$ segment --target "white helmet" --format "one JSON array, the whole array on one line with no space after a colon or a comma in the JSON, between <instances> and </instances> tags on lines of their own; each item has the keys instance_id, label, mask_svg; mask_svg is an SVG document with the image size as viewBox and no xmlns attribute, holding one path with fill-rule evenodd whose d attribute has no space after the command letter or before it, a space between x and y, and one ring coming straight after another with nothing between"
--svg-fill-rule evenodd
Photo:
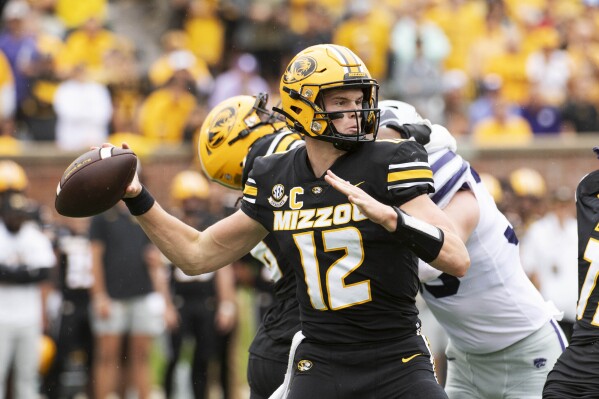
<instances>
[{"instance_id":1,"label":"white helmet","mask_svg":"<svg viewBox=\"0 0 599 399\"><path fill-rule=\"evenodd\" d=\"M389 127L401 134L403 138L408 138L412 137L418 142L423 145L429 154L444 149L448 149L455 152L457 149L457 144L455 139L447 129L441 125L431 123L428 119L424 119L412 105L401 101L393 100L385 100L379 102L380 114L380 128ZM426 125L430 130L420 130L412 135L408 129L403 128L403 125ZM410 137L406 136L410 133Z\"/></svg>"}]
</instances>

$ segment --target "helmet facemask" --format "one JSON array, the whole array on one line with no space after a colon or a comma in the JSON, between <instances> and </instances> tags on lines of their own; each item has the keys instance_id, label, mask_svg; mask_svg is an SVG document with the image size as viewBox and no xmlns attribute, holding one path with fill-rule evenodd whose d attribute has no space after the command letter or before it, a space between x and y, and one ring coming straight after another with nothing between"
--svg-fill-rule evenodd
<instances>
[{"instance_id":1,"label":"helmet facemask","mask_svg":"<svg viewBox=\"0 0 599 399\"><path fill-rule=\"evenodd\" d=\"M275 132L280 129L274 126L274 123L282 121L273 111L269 111L266 107L268 100L268 93L260 93L254 97L256 97L255 104L243 119L248 127L245 129L239 131L232 139L228 141L228 145L233 145L238 140L245 138L254 130L262 126L269 125L272 127L272 131ZM255 116L258 116L259 121L255 121Z\"/></svg>"},{"instance_id":2,"label":"helmet facemask","mask_svg":"<svg viewBox=\"0 0 599 399\"><path fill-rule=\"evenodd\" d=\"M378 85L364 87L359 84L345 84L341 87L333 84L331 88L321 87L315 105L316 107L312 127L313 131L323 131L323 133L314 137L324 141L332 142L336 148L347 151L354 150L360 143L372 141L376 140L380 110L377 108L376 101L378 89ZM361 108L342 109L331 111L327 110L324 101L324 97L328 95L332 90L343 90L352 88L360 88L363 94L363 98L361 102ZM339 131L335 125L334 121L348 116L355 121L355 127L356 133L351 133ZM349 115L353 113L353 118ZM371 92L375 92L374 96Z\"/></svg>"}]
</instances>

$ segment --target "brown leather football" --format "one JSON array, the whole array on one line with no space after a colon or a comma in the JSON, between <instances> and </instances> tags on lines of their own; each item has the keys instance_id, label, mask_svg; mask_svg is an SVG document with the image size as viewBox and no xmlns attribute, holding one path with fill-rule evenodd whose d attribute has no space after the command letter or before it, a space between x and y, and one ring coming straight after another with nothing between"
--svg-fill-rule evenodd
<instances>
[{"instance_id":1,"label":"brown leather football","mask_svg":"<svg viewBox=\"0 0 599 399\"><path fill-rule=\"evenodd\" d=\"M66 169L61 178L56 191L55 207L59 214L70 217L89 217L103 212L114 206L123 197L126 188L132 180L135 174L137 166L137 157L133 151L116 147L106 147L91 150L77 157Z\"/></svg>"}]
</instances>

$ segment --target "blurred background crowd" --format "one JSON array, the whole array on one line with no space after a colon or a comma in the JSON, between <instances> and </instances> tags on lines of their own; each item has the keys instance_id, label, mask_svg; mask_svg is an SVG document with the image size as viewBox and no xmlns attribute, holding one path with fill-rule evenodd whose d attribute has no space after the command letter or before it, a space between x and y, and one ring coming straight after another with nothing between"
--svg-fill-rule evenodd
<instances>
[{"instance_id":1,"label":"blurred background crowd","mask_svg":"<svg viewBox=\"0 0 599 399\"><path fill-rule=\"evenodd\" d=\"M599 8L594 0L321 0L110 0L10 0L3 5L0 40L1 148L4 153L17 152L22 141L49 141L66 150L80 149L106 139L110 135L135 136L135 145L150 152L157 143L177 144L191 140L210 107L232 95L266 91L276 96L281 69L298 50L315 43L332 42L352 48L365 62L373 76L381 82L383 98L408 100L428 119L447 126L453 134L483 145L529 143L534 135L558 135L598 131Z\"/></svg>"},{"instance_id":2,"label":"blurred background crowd","mask_svg":"<svg viewBox=\"0 0 599 399\"><path fill-rule=\"evenodd\" d=\"M0 0L0 250L0 397L35 398L109 397L111 391L123 398L246 398L245 366L248 346L261 314L272 300L264 270L248 257L215 274L190 279L180 273L152 246L121 206L89 219L57 218L49 206L55 193L41 197L32 183L42 179L27 173L19 161L38 146L58 154L77 154L103 142L128 142L143 161L168 147L193 149L198 129L212 106L233 95L270 92L271 105L276 104L280 75L292 56L311 44L333 42L355 50L381 85L381 99L399 99L413 104L425 118L447 127L459 141L480 148L525 148L541 137L578 138L599 133L599 1L587 0ZM571 176L568 187L548 181L537 169L512 164L508 170L485 174L485 182L517 231L527 272L544 296L566 311L562 324L567 329L574 319L576 238L573 190L579 176ZM192 159L160 187L162 204L190 224L204 228L233 210L238 196L205 181ZM422 302L422 316L443 376L444 335ZM8 349L9 333L27 334L29 345ZM157 185L147 172L153 165L142 162L142 176Z\"/></svg>"}]
</instances>

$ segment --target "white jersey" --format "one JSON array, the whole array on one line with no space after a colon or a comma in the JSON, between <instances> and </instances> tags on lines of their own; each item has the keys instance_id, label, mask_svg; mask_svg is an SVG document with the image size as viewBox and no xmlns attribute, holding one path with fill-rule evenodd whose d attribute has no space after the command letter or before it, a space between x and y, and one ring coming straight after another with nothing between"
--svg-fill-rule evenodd
<instances>
[{"instance_id":1,"label":"white jersey","mask_svg":"<svg viewBox=\"0 0 599 399\"><path fill-rule=\"evenodd\" d=\"M446 331L453 345L464 352L482 354L494 352L505 348L528 336L539 329L552 318L551 312L540 294L527 277L520 262L518 240L510 223L497 208L491 195L485 188L478 175L465 160L451 150L445 149L429 154L429 162L434 174L435 193L430 194L431 199L443 209L460 189L470 189L476 197L480 208L480 218L466 245L472 264L463 278L442 274L436 279L423 283L422 295L430 309Z\"/></svg>"},{"instance_id":2,"label":"white jersey","mask_svg":"<svg viewBox=\"0 0 599 399\"><path fill-rule=\"evenodd\" d=\"M56 261L51 242L32 222L23 224L23 225L17 234L10 234L4 225L0 222L0 263L7 267L25 267L30 270L54 267ZM39 284L27 284L23 285L13 284L0 284L0 324L9 324L15 326L24 326L41 325L42 319L42 304L41 289Z\"/></svg>"}]
</instances>

